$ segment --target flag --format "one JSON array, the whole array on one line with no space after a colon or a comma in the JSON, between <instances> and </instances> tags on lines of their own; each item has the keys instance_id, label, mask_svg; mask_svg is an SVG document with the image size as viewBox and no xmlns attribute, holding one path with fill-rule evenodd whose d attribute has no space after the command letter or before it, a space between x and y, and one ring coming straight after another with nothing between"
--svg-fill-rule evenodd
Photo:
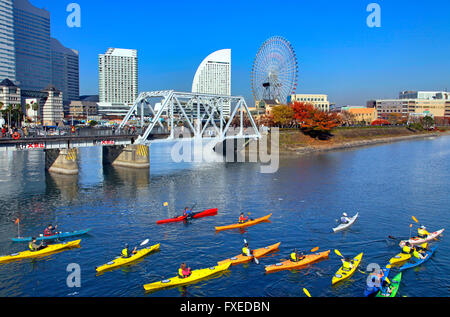
<instances>
[{"instance_id":1,"label":"flag","mask_svg":"<svg viewBox=\"0 0 450 317\"><path fill-rule=\"evenodd\" d=\"M163 206L164 204L164 206L168 206L168 202L164 202Z\"/></svg>"},{"instance_id":2,"label":"flag","mask_svg":"<svg viewBox=\"0 0 450 317\"><path fill-rule=\"evenodd\" d=\"M19 224L20 221L18 217L15 222L15 224Z\"/></svg>"}]
</instances>

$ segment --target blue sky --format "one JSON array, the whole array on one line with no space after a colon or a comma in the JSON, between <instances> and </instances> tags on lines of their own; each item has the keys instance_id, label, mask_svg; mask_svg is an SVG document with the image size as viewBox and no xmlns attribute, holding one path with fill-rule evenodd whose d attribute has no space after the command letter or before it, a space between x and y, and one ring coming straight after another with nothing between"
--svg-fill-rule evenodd
<instances>
[{"instance_id":1,"label":"blue sky","mask_svg":"<svg viewBox=\"0 0 450 317\"><path fill-rule=\"evenodd\" d=\"M139 77L139 91L166 89L190 91L196 69L203 59L213 51L225 48L232 48L232 95L244 95L249 105L253 105L250 82L252 64L259 47L269 36L278 35L287 38L296 50L299 64L299 93L324 93L329 95L329 99L339 105L361 105L371 98L396 98L401 90L437 90L450 89L450 1L380 0L365 1L347 0L336 1L244 0L210 1L196 0L185 1L49 0L29 0L34 6L47 9L51 14L51 34L66 46L80 51L80 94L98 94L98 54L103 53L110 47L138 49ZM74 1L81 6L81 28L69 28L66 24L66 6ZM381 28L369 28L366 24L367 13L366 8L371 1L381 5Z\"/></svg>"}]
</instances>

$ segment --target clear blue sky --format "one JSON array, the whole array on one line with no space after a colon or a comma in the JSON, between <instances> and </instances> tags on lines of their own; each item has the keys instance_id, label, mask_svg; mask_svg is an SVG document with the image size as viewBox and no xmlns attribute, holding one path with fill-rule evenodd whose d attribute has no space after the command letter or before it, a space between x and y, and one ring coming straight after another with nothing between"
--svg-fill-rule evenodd
<instances>
[{"instance_id":1,"label":"clear blue sky","mask_svg":"<svg viewBox=\"0 0 450 317\"><path fill-rule=\"evenodd\" d=\"M103 53L110 47L137 49L139 66L139 90L174 89L184 91L190 91L196 68L207 55L216 50L226 48L232 48L232 95L244 95L249 105L253 105L250 83L250 74L254 57L264 40L274 35L283 36L291 42L299 58L299 93L327 93L331 101L339 105L360 105L372 98L396 98L400 90L441 90L450 87L450 1L383 0L361 1L352 0L332 1L245 0L207 1L187 0L179 1L58 0L29 0L34 5L49 10L51 14L51 33L66 46L80 51L80 94L98 94L98 54ZM69 28L66 24L66 6L74 1L81 6L81 28ZM381 28L369 28L366 24L367 13L366 8L370 2L377 2L381 7Z\"/></svg>"}]
</instances>

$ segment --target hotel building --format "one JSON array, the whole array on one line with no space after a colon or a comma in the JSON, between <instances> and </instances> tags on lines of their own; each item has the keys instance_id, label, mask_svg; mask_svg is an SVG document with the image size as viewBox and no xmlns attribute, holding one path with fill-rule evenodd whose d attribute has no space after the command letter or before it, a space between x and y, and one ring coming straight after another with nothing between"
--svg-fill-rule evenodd
<instances>
[{"instance_id":1,"label":"hotel building","mask_svg":"<svg viewBox=\"0 0 450 317\"><path fill-rule=\"evenodd\" d=\"M12 81L16 81L16 69L14 41L14 23L13 4L13 0L0 0L0 81L7 78Z\"/></svg>"},{"instance_id":2,"label":"hotel building","mask_svg":"<svg viewBox=\"0 0 450 317\"><path fill-rule=\"evenodd\" d=\"M137 50L113 48L109 48L105 54L99 54L99 97L98 110L100 115L119 117L125 116L134 102L138 95L138 65Z\"/></svg>"},{"instance_id":3,"label":"hotel building","mask_svg":"<svg viewBox=\"0 0 450 317\"><path fill-rule=\"evenodd\" d=\"M288 97L288 103L290 103L296 101L312 104L317 109L328 112L330 109L330 104L328 100L328 95L322 94L295 94Z\"/></svg>"}]
</instances>

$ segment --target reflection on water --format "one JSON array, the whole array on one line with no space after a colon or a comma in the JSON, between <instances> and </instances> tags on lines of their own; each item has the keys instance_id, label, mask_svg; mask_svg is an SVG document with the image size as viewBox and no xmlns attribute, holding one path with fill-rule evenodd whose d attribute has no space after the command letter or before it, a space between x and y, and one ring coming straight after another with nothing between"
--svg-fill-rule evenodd
<instances>
[{"instance_id":1,"label":"reflection on water","mask_svg":"<svg viewBox=\"0 0 450 317\"><path fill-rule=\"evenodd\" d=\"M41 234L48 223L58 224L61 230L93 229L90 235L82 236L81 248L60 253L43 258L0 265L0 296L116 296L299 296L303 286L316 296L362 296L366 275L356 273L347 283L331 288L331 277L341 265L340 258L333 254L326 260L302 270L265 274L264 265L276 263L287 257L293 249L310 250L317 246L323 251L336 248L344 255L353 256L364 251L362 270L370 263L383 264L400 251L397 243L387 236L408 237L413 215L433 231L443 227L449 230L448 206L450 202L448 191L448 180L450 176L450 136L429 140L420 140L296 157L281 157L279 170L274 174L261 174L259 163L175 163L171 161L171 145L153 144L150 153L151 170L136 170L102 165L102 148L79 149L79 176L55 175L44 171L44 152L38 151L0 153L0 254L22 251L28 246L11 242L10 238L16 236L18 227L13 222L19 217L21 235ZM175 276L182 261L193 269L205 268L239 253L245 238L253 249L281 242L279 250L275 255L260 259L261 264L236 265L219 277L181 288L176 288L145 295L142 285ZM405 272L400 290L402 296L448 296L450 242L444 236L436 253L419 271L409 270ZM160 252L148 256L130 266L96 277L95 267L108 262L119 254L125 243L136 245L148 238L151 244L161 243ZM155 221L180 215L185 206L194 206L195 211L218 207L218 215L185 222L157 225ZM271 221L245 229L216 233L214 227L235 223L241 211L257 218L272 213ZM65 287L68 263L79 263L82 269L82 287L76 290ZM352 214L360 211L360 218L349 230L336 234L331 231L343 211ZM48 288L48 280L56 287Z\"/></svg>"}]
</instances>

